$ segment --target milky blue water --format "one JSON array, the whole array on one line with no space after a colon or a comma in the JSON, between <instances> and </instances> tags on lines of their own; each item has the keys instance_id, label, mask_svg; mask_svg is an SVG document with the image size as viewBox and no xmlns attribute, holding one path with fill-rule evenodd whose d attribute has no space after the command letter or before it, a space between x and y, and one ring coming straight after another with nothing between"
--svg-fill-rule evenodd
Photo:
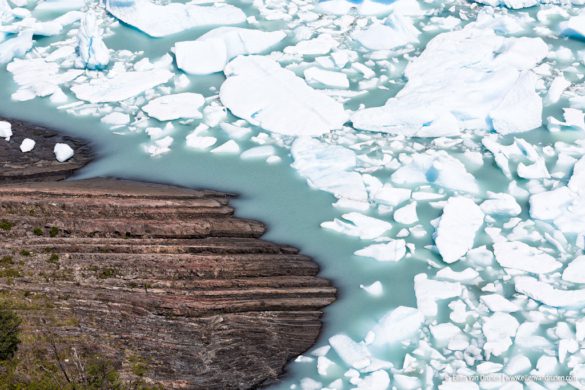
<instances>
[{"instance_id":1,"label":"milky blue water","mask_svg":"<svg viewBox=\"0 0 585 390\"><path fill-rule=\"evenodd\" d=\"M132 133L123 128L113 131L94 117L84 116L77 117L56 109L48 99L37 99L27 102L13 102L10 96L17 88L5 67L0 67L0 115L34 122L90 140L98 154L97 159L77 174L77 179L108 176L227 191L239 195L233 202L237 216L259 220L267 224L268 230L265 239L294 246L315 259L321 268L321 276L330 279L338 289L338 300L325 310L323 331L317 346L326 345L329 337L342 332L360 341L383 315L399 305L416 307L413 283L414 276L422 272L432 274L436 271L428 263L441 260L428 246L433 243L431 234L421 238L408 238L418 247L415 255L398 263L382 263L352 255L355 251L364 247L364 241L323 230L320 223L339 217L340 211L331 206L337 200L330 194L312 189L290 166L292 161L287 149L277 149L282 162L271 166L262 160L243 160L238 156L220 156L187 148L184 141L195 125L176 123L172 152L157 158L149 157L141 146L151 140L144 132ZM114 28L114 34L105 40L108 47L115 50L145 51L145 57L156 58L168 53L174 42L195 39L210 29L195 29L167 38L153 39L131 27L121 24ZM406 81L397 76L395 81L385 89L372 90L366 97L358 97L348 101L345 108L356 109L361 104L368 106L380 105L400 90ZM286 377L273 388L286 389L306 376L320 381L315 365L297 362L289 364ZM493 164L487 164L475 174L483 189L505 192L508 181ZM224 78L222 73L206 76L190 76L189 92L197 92L207 97L215 95ZM518 136L536 144L552 144L558 140L570 142L579 136L572 134L560 134L553 137L542 129ZM435 230L429 222L440 216L441 211L425 204L418 208L420 218L429 234ZM372 298L359 285L368 285L379 280L385 288L382 296ZM403 365L404 353L388 349L379 355L399 367ZM559 104L547 108L545 115L558 115L567 102L562 99ZM248 2L233 1L250 16L259 14ZM262 23L263 30L279 30L285 25L279 21ZM219 139L218 145L229 138L218 129L211 129L212 134ZM37 45L43 47L64 37L38 39ZM435 33L424 33L420 39L422 48ZM242 150L256 145L249 140L240 142ZM329 381L344 375L340 367L339 372L331 373ZM570 42L565 45L577 51L581 43ZM396 223L389 235L393 236L403 227ZM484 233L477 241L477 245L489 241ZM289 44L290 40L274 48L280 50ZM331 359L339 363L340 359L328 354ZM261 129L253 128L254 135L260 133ZM42 17L50 19L52 14L48 13ZM230 115L229 122L237 119ZM505 140L512 143L513 136ZM378 1L385 4L393 1Z\"/></svg>"}]
</instances>

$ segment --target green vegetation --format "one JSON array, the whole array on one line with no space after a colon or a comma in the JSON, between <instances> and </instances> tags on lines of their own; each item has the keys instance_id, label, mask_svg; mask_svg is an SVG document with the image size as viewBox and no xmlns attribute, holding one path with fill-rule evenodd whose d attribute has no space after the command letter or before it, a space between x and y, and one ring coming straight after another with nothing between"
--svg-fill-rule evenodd
<instances>
[{"instance_id":1,"label":"green vegetation","mask_svg":"<svg viewBox=\"0 0 585 390\"><path fill-rule=\"evenodd\" d=\"M57 236L59 232L59 229L56 227L51 227L49 231L49 236L53 238Z\"/></svg>"},{"instance_id":2,"label":"green vegetation","mask_svg":"<svg viewBox=\"0 0 585 390\"><path fill-rule=\"evenodd\" d=\"M57 254L53 253L52 253L47 261L50 263L54 264L58 264L59 262L59 256Z\"/></svg>"},{"instance_id":3,"label":"green vegetation","mask_svg":"<svg viewBox=\"0 0 585 390\"><path fill-rule=\"evenodd\" d=\"M0 221L0 229L5 231L9 231L14 227L14 223L11 222L4 219Z\"/></svg>"},{"instance_id":4,"label":"green vegetation","mask_svg":"<svg viewBox=\"0 0 585 390\"><path fill-rule=\"evenodd\" d=\"M23 249L20 251L20 255L26 257L30 256L31 254L31 252L25 249Z\"/></svg>"},{"instance_id":5,"label":"green vegetation","mask_svg":"<svg viewBox=\"0 0 585 390\"><path fill-rule=\"evenodd\" d=\"M37 227L33 229L33 234L37 236L42 236L44 233L43 229L39 227Z\"/></svg>"},{"instance_id":6,"label":"green vegetation","mask_svg":"<svg viewBox=\"0 0 585 390\"><path fill-rule=\"evenodd\" d=\"M3 265L13 265L14 263L12 256L10 256L6 255L8 256L3 256L0 260L0 264Z\"/></svg>"},{"instance_id":7,"label":"green vegetation","mask_svg":"<svg viewBox=\"0 0 585 390\"><path fill-rule=\"evenodd\" d=\"M20 318L13 311L3 307L0 307L0 360L4 361L12 358L17 351L20 343L19 334L19 329L21 322Z\"/></svg>"},{"instance_id":8,"label":"green vegetation","mask_svg":"<svg viewBox=\"0 0 585 390\"><path fill-rule=\"evenodd\" d=\"M100 271L99 272L97 276L100 279L108 279L116 276L116 270L113 268L105 268Z\"/></svg>"}]
</instances>

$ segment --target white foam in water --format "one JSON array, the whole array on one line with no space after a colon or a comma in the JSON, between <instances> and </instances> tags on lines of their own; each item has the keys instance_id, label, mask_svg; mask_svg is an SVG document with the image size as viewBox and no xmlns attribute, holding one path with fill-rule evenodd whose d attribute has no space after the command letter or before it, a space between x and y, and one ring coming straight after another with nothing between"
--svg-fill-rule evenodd
<instances>
[{"instance_id":1,"label":"white foam in water","mask_svg":"<svg viewBox=\"0 0 585 390\"><path fill-rule=\"evenodd\" d=\"M585 259L585 181L584 14L584 1L488 0L477 1L399 0L389 2L332 0L163 2L146 0L109 0L105 2L0 0L0 63L7 64L0 77L8 109L28 100L32 119L43 123L47 105L58 107L60 118L70 115L95 118L96 127L79 129L83 136L101 142L100 129L126 138L116 146L123 153L144 153L144 160L169 155L155 163L212 159L213 172L231 186L234 172L221 168L234 158L241 167L253 167L255 181L290 167L291 177L279 176L284 189L300 177L306 184L307 197L320 190L330 206L283 218L291 224L284 239L317 251L315 255L344 296L328 308L322 341L291 364L279 387L294 389L470 389L521 388L521 382L447 382L450 375L500 374L504 375L571 374L581 381L585 376L585 358L581 352L585 334ZM0 136L7 146L34 153L33 135L17 133L19 142L14 144L10 122L0 122ZM173 165L173 178L192 184L193 164L182 170ZM55 157L66 162L74 153L65 144L55 147ZM331 259L328 239L340 244ZM107 166L110 156L97 163Z\"/></svg>"}]
</instances>

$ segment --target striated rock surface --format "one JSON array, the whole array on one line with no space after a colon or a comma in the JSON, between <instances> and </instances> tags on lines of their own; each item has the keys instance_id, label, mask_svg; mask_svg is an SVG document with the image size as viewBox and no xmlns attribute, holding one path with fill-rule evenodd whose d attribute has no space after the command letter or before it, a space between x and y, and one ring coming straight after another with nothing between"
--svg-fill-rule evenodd
<instances>
[{"instance_id":1,"label":"striated rock surface","mask_svg":"<svg viewBox=\"0 0 585 390\"><path fill-rule=\"evenodd\" d=\"M123 377L132 378L138 375L146 383L169 388L205 389L242 389L258 387L276 381L286 362L308 349L320 332L322 308L335 300L335 290L328 281L317 277L318 265L295 249L260 240L266 228L259 222L234 217L228 194L112 179L73 181L21 183L27 165L18 161L14 183L0 185L0 256L10 260L0 262L0 293L16 294L25 301L40 296L50 304L51 317L71 319L67 321L39 322L60 340L69 340L75 353L75 338L80 338L95 352L113 362ZM39 305L20 305L19 314L26 318L40 317ZM41 331L27 321L29 335ZM145 368L136 373L136 359L144 363ZM70 164L82 164L84 155L75 150L79 160ZM66 373L70 359L63 359Z\"/></svg>"}]
</instances>

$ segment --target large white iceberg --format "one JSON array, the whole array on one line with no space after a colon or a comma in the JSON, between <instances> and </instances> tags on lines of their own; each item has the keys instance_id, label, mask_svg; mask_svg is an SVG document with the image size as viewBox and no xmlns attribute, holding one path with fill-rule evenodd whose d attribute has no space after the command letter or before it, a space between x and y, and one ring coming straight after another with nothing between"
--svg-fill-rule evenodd
<instances>
[{"instance_id":1,"label":"large white iceberg","mask_svg":"<svg viewBox=\"0 0 585 390\"><path fill-rule=\"evenodd\" d=\"M228 62L239 55L259 54L269 49L284 39L287 35L282 31L268 32L257 30L234 27L219 27L205 34L196 40L177 42L174 47L177 65L180 69L189 74L204 75L222 71Z\"/></svg>"},{"instance_id":2,"label":"large white iceberg","mask_svg":"<svg viewBox=\"0 0 585 390\"><path fill-rule=\"evenodd\" d=\"M106 9L115 17L123 22L136 28L153 37L162 37L178 33L192 28L219 25L232 25L245 22L246 16L244 12L235 6L224 4L216 6L201 6L194 4L172 3L165 5L156 4L148 0L106 0Z\"/></svg>"},{"instance_id":3,"label":"large white iceberg","mask_svg":"<svg viewBox=\"0 0 585 390\"><path fill-rule=\"evenodd\" d=\"M131 72L121 73L110 78L106 77L93 80L88 83L76 85L71 88L78 99L87 101L92 103L115 102L128 99L140 94L147 90L167 82L175 75L171 72L164 69L154 69L149 71Z\"/></svg>"},{"instance_id":4,"label":"large white iceberg","mask_svg":"<svg viewBox=\"0 0 585 390\"><path fill-rule=\"evenodd\" d=\"M535 91L536 78L526 72L535 67L548 53L548 47L541 38L506 38L499 36L491 29L481 29L470 26L462 30L440 34L431 41L420 56L408 64L405 71L408 83L396 96L388 100L384 106L359 110L351 117L355 128L421 137L431 137L457 135L464 129L494 129L504 133L523 132L539 127L542 121L542 103Z\"/></svg>"},{"instance_id":5,"label":"large white iceberg","mask_svg":"<svg viewBox=\"0 0 585 390\"><path fill-rule=\"evenodd\" d=\"M109 51L104 42L102 36L96 16L92 11L85 14L80 26L77 38L78 42L77 47L78 54L84 68L95 70L96 69L103 69L109 64L110 58Z\"/></svg>"},{"instance_id":6,"label":"large white iceberg","mask_svg":"<svg viewBox=\"0 0 585 390\"><path fill-rule=\"evenodd\" d=\"M291 71L283 68L276 62L268 57L258 56L240 56L228 64L224 71L228 79L221 85L220 96L221 101L233 114L267 130L277 133L296 136L303 135L315 136L327 133L334 129L341 128L348 118L342 105L323 93L308 86L304 80L298 77Z\"/></svg>"}]
</instances>

